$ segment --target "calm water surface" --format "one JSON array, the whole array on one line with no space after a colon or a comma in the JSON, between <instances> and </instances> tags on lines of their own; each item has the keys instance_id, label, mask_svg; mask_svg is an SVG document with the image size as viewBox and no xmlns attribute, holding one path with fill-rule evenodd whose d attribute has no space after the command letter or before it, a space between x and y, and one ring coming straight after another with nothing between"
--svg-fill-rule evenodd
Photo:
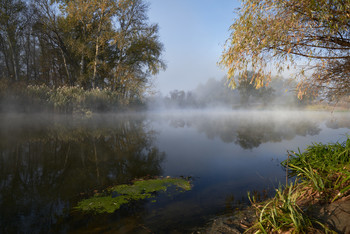
<instances>
[{"instance_id":1,"label":"calm water surface","mask_svg":"<svg viewBox=\"0 0 350 234\"><path fill-rule=\"evenodd\" d=\"M255 192L271 196L274 188L285 181L285 172L279 163L287 158L287 150L303 149L313 142L335 142L345 140L350 128L350 113L307 112L219 111L158 112L135 114L114 114L96 115L90 118L84 118L49 115L0 115L1 124L0 161L0 233L45 233L49 232L70 233L101 233L108 232L131 233L148 233L191 232L197 226L206 224L212 217L228 212L235 212L236 208L248 203L247 198L247 191ZM96 192L113 185L127 183L136 178L153 177L158 176L191 177L193 186L191 191L173 194L158 194L156 202L145 200L126 205L112 214L102 214L84 213L73 209L77 202Z\"/></svg>"}]
</instances>

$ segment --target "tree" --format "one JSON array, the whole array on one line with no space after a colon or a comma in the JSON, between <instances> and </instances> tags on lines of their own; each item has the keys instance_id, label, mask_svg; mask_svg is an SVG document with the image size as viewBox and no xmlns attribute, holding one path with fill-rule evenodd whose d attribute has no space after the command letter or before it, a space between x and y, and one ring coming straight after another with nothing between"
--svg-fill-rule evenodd
<instances>
[{"instance_id":1,"label":"tree","mask_svg":"<svg viewBox=\"0 0 350 234\"><path fill-rule=\"evenodd\" d=\"M247 106L249 103L249 97L253 95L256 95L257 91L257 90L252 82L254 75L252 72L246 72L248 73L244 74L244 77L239 77L238 81L238 85L237 88L239 92L240 96L240 102L242 106Z\"/></svg>"},{"instance_id":2,"label":"tree","mask_svg":"<svg viewBox=\"0 0 350 234\"><path fill-rule=\"evenodd\" d=\"M120 92L123 97L137 98L144 92L150 76L158 73L161 69L165 69L165 64L160 57L163 50L163 45L159 42L158 31L159 29L157 24L147 24L148 17L147 16L148 5L141 0L121 0L119 4L119 9L116 20L119 27L117 28L113 43L115 45L116 57L115 65L113 70L114 74L110 81L113 87Z\"/></svg>"},{"instance_id":3,"label":"tree","mask_svg":"<svg viewBox=\"0 0 350 234\"><path fill-rule=\"evenodd\" d=\"M159 41L157 24L148 24L148 19L147 15L148 5L141 0L121 0L117 1L113 0L93 1L67 1L63 0L59 1L61 12L60 19L67 25L63 29L65 33L71 37L65 38L65 43L75 55L75 58L81 58L76 62L80 67L80 74L79 83L87 88L94 87L109 86L120 93L121 98L128 98L132 99L142 95L147 84L150 75L158 73L160 69L166 68L161 58L161 54L163 50L163 46Z\"/></svg>"},{"instance_id":4,"label":"tree","mask_svg":"<svg viewBox=\"0 0 350 234\"><path fill-rule=\"evenodd\" d=\"M113 32L111 21L116 11L116 1L105 0L101 1L58 1L60 5L61 14L59 18L59 22L62 30L68 36L64 37L64 42L70 49L76 58L75 63L79 66L78 80L79 84L87 88L95 88L99 86L97 78L99 74L98 69L99 61L99 57L101 53L101 48L107 41L111 39Z\"/></svg>"},{"instance_id":5,"label":"tree","mask_svg":"<svg viewBox=\"0 0 350 234\"><path fill-rule=\"evenodd\" d=\"M0 3L0 51L2 54L3 59L6 65L7 74L12 80L17 81L19 80L21 63L20 58L20 52L21 46L20 44L27 21L28 21L26 4L20 0L1 0Z\"/></svg>"},{"instance_id":6,"label":"tree","mask_svg":"<svg viewBox=\"0 0 350 234\"><path fill-rule=\"evenodd\" d=\"M237 89L239 92L240 98L240 102L242 106L248 106L249 104L249 100L250 96L256 97L259 101L260 102L262 102L264 106L266 106L273 100L274 96L274 90L272 87L264 86L258 89L255 86L253 82L253 77L257 75L254 72L248 71L247 72L242 75L244 76L238 77L238 84Z\"/></svg>"},{"instance_id":7,"label":"tree","mask_svg":"<svg viewBox=\"0 0 350 234\"><path fill-rule=\"evenodd\" d=\"M15 82L24 81L29 84L44 83L49 86L59 87L65 85L72 86L79 85L85 89L98 88L108 88L125 103L140 101L144 93L151 84L150 77L166 67L162 59L163 45L159 40L158 31L158 25L149 23L147 14L148 6L143 0L6 0L0 0L0 76Z\"/></svg>"},{"instance_id":8,"label":"tree","mask_svg":"<svg viewBox=\"0 0 350 234\"><path fill-rule=\"evenodd\" d=\"M38 41L39 43L39 62L38 66L40 71L40 81L45 81L46 84L52 83L57 87L63 85L75 85L76 81L76 70L78 65L72 51L67 42L70 35L66 32L65 27L68 24L58 14L58 10L52 7L52 0L36 0L35 5L37 12L35 21L32 26L33 33Z\"/></svg>"},{"instance_id":9,"label":"tree","mask_svg":"<svg viewBox=\"0 0 350 234\"><path fill-rule=\"evenodd\" d=\"M349 82L350 68L350 1L345 0L243 0L242 8L238 11L238 16L230 28L231 35L222 54L220 63L227 68L231 86L235 88L236 84L233 78L236 73L244 74L247 69L255 70L254 82L257 89L270 81L272 71L267 69L273 64L277 71L281 71L286 68L293 68L297 70L296 77L300 78L298 86L300 98L311 86L318 91L326 91L329 95L338 96L349 94L350 88ZM299 68L302 62L305 66ZM307 69L311 75L307 75Z\"/></svg>"}]
</instances>

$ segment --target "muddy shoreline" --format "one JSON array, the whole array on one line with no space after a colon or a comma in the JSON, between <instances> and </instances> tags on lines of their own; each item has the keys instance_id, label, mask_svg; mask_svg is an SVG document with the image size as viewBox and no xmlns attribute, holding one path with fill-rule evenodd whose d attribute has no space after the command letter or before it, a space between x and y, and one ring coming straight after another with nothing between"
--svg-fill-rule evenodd
<instances>
[{"instance_id":1,"label":"muddy shoreline","mask_svg":"<svg viewBox=\"0 0 350 234\"><path fill-rule=\"evenodd\" d=\"M350 233L350 195L329 204L319 205L312 205L308 206L307 211L307 215L317 220L323 224L326 224L330 229L336 233ZM192 233L205 234L217 234L230 233L234 234L239 233L250 233L249 229L257 218L255 208L251 206L244 208L240 210L235 211L232 213L219 216L211 220L206 226L197 229Z\"/></svg>"}]
</instances>

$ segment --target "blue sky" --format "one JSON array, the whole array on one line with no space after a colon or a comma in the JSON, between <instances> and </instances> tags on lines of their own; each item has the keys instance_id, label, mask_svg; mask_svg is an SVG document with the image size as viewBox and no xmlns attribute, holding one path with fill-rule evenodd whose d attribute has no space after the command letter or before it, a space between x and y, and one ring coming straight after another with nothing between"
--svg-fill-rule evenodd
<instances>
[{"instance_id":1,"label":"blue sky","mask_svg":"<svg viewBox=\"0 0 350 234\"><path fill-rule=\"evenodd\" d=\"M171 90L184 90L186 91L195 89L199 83L204 83L210 78L220 79L225 76L225 71L217 65L226 40L230 36L229 27L233 22L234 16L234 9L240 6L240 1L236 0L146 0L150 3L149 16L150 23L158 23L160 30L160 39L163 44L165 49L163 57L167 65L166 71L162 71L156 76L155 85L155 89L160 91L163 95L167 95Z\"/></svg>"}]
</instances>

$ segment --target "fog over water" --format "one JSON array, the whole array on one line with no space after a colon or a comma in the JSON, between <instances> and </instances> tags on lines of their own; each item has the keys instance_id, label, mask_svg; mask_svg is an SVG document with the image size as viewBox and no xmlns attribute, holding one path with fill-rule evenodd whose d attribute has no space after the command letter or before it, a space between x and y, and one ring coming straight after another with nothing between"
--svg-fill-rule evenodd
<instances>
[{"instance_id":1,"label":"fog over water","mask_svg":"<svg viewBox=\"0 0 350 234\"><path fill-rule=\"evenodd\" d=\"M273 196L278 186L294 179L286 177L286 171L280 163L287 159L288 152L302 151L315 142L328 143L343 142L350 136L350 97L347 91L347 73L337 73L350 64L349 56L338 63L333 58L326 68L300 58L295 66L286 60L274 69L273 63L266 63L266 73L271 72L271 77L264 79L263 86L257 89L262 69L242 72L233 77L227 77L232 56L227 60L225 47L236 40L229 40L243 10L240 1L228 0L62 1L1 1L0 10L0 233L194 233L220 215L231 215L250 205L247 192L257 196L258 201ZM324 88L308 87L312 82L298 85L299 79L309 77L315 81L334 80ZM334 50L334 54L342 55L344 50L339 43ZM242 68L248 52L238 59ZM330 76L319 74L322 70L333 71ZM337 104L336 112L318 110L331 109L333 104ZM335 42L324 36L327 47ZM299 98L304 88L310 91ZM144 187L131 186L141 181ZM101 206L108 206L107 212L102 212ZM330 33L339 30L335 26ZM253 69L262 66L247 66ZM288 55L296 54L289 50Z\"/></svg>"},{"instance_id":2,"label":"fog over water","mask_svg":"<svg viewBox=\"0 0 350 234\"><path fill-rule=\"evenodd\" d=\"M28 114L0 114L0 132L1 136L0 149L0 233L19 232L25 230L32 233L39 232L143 232L148 229L154 232L168 232L173 229L182 232L189 232L199 225L204 225L217 215L227 212L232 212L243 204L248 204L247 191L256 191L271 197L278 184L285 182L285 172L279 163L287 158L287 150L302 150L313 142L343 142L350 130L350 113L286 111L231 110L218 108L202 110L166 110L113 114L94 114L89 117L84 116ZM80 212L74 209L78 201L113 185L127 183L136 178L150 178L159 176L189 177L193 186L192 190L177 194L157 193L156 202L144 200L124 206L112 214L104 214L100 215Z\"/></svg>"}]
</instances>

